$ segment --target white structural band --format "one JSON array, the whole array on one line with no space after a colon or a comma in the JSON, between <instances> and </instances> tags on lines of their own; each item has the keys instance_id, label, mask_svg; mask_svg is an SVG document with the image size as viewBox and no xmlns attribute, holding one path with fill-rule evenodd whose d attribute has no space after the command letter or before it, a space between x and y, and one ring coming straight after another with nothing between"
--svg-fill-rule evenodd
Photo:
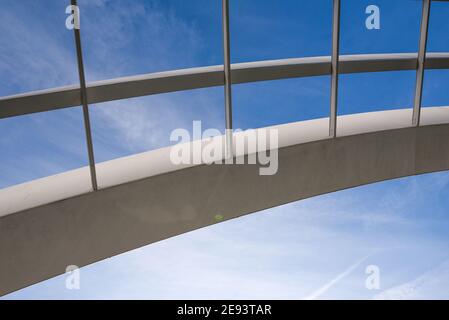
<instances>
[{"instance_id":1,"label":"white structural band","mask_svg":"<svg viewBox=\"0 0 449 320\"><path fill-rule=\"evenodd\" d=\"M330 140L328 133L328 118L319 119L277 126L279 133L279 170L274 176L260 176L258 165L206 165L174 166L169 159L169 149L161 149L97 164L99 190L91 193L88 167L0 190L1 215L0 222L0 295L10 292L65 272L66 265L83 266L138 247L216 223L215 216L219 214L226 220L275 206L325 193L379 181L412 175L449 169L449 107L422 108L421 127L411 126L412 108L406 109L357 114L338 117L338 136Z\"/></svg>"},{"instance_id":2,"label":"white structural band","mask_svg":"<svg viewBox=\"0 0 449 320\"><path fill-rule=\"evenodd\" d=\"M147 74L94 82L87 85L87 104L91 104L148 95L224 85L223 66L211 66ZM331 56L298 58L231 64L231 78L233 84L300 77L331 75ZM81 105L79 86L67 86L65 87L33 92L0 98L0 119L34 113ZM388 71L416 70L418 65L418 55L414 53L405 53L401 54L382 54L342 55L339 59L339 74ZM449 53L427 53L424 68L429 69L449 69Z\"/></svg>"}]
</instances>

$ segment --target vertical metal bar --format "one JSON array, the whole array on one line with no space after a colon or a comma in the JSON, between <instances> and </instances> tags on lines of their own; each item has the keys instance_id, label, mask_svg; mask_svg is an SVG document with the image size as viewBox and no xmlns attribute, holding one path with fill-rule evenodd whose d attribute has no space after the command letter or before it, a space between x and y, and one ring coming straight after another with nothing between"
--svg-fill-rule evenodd
<instances>
[{"instance_id":1,"label":"vertical metal bar","mask_svg":"<svg viewBox=\"0 0 449 320\"><path fill-rule=\"evenodd\" d=\"M230 41L229 18L229 0L222 0L222 12L223 34L224 63L224 71L225 83L224 87L225 93L225 98L226 140L226 157L229 158L233 157L233 150L232 117L232 102L231 79L231 73L230 50Z\"/></svg>"},{"instance_id":2,"label":"vertical metal bar","mask_svg":"<svg viewBox=\"0 0 449 320\"><path fill-rule=\"evenodd\" d=\"M417 68L416 81L414 101L412 123L413 126L419 126L420 121L422 98L423 85L424 77L424 70L426 54L426 50L428 34L428 30L430 10L431 0L423 0L422 13L420 33L419 48L418 55L418 64Z\"/></svg>"},{"instance_id":3,"label":"vertical metal bar","mask_svg":"<svg viewBox=\"0 0 449 320\"><path fill-rule=\"evenodd\" d=\"M338 91L338 75L339 53L339 45L340 23L340 0L333 0L333 18L332 41L332 46L331 69L331 94L330 109L329 132L329 137L336 137L337 123L337 113Z\"/></svg>"},{"instance_id":4,"label":"vertical metal bar","mask_svg":"<svg viewBox=\"0 0 449 320\"><path fill-rule=\"evenodd\" d=\"M75 37L78 68L80 84L81 99L83 111L84 121L88 154L90 170L93 191L98 189L94 156L94 154L92 138L89 113L87 99L87 94L83 61L81 42L80 31L78 28L74 27L74 33ZM71 5L77 6L77 0L71 0Z\"/></svg>"}]
</instances>

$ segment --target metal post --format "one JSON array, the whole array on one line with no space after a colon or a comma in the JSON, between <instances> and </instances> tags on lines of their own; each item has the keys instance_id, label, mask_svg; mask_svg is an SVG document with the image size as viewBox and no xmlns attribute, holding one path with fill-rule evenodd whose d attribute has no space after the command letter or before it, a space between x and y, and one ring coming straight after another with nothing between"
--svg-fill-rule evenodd
<instances>
[{"instance_id":1,"label":"metal post","mask_svg":"<svg viewBox=\"0 0 449 320\"><path fill-rule=\"evenodd\" d=\"M224 60L224 72L225 82L224 86L225 92L225 117L226 121L225 125L226 133L226 158L233 158L233 150L232 117L232 102L231 79L230 44L229 15L229 0L222 0L222 9L223 31L223 38Z\"/></svg>"},{"instance_id":2,"label":"metal post","mask_svg":"<svg viewBox=\"0 0 449 320\"><path fill-rule=\"evenodd\" d=\"M94 155L89 113L85 77L81 43L80 30L74 26L74 33L75 37L78 68L80 84L81 99L83 111L84 121L89 162L91 178L92 185L93 191L98 189L96 173ZM77 0L71 0L71 3L73 6L77 6Z\"/></svg>"},{"instance_id":3,"label":"metal post","mask_svg":"<svg viewBox=\"0 0 449 320\"><path fill-rule=\"evenodd\" d=\"M412 126L419 126L421 110L424 73L426 54L426 49L428 33L428 29L430 9L431 0L423 0L422 13L420 33L419 48L418 55L418 63L417 70L415 91L413 111Z\"/></svg>"},{"instance_id":4,"label":"metal post","mask_svg":"<svg viewBox=\"0 0 449 320\"><path fill-rule=\"evenodd\" d=\"M332 42L331 72L331 90L330 113L329 132L329 136L333 138L336 137L337 123L337 113L338 91L338 75L339 53L339 44L340 22L340 0L333 0L333 19Z\"/></svg>"}]
</instances>

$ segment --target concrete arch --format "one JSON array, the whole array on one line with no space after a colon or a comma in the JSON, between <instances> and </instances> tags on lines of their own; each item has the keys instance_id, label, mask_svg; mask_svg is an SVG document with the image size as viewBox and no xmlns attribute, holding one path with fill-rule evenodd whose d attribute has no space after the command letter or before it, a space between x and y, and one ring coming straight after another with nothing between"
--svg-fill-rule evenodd
<instances>
[{"instance_id":1,"label":"concrete arch","mask_svg":"<svg viewBox=\"0 0 449 320\"><path fill-rule=\"evenodd\" d=\"M279 171L273 176L260 176L256 165L192 165L174 166L169 160L170 147L97 164L99 190L92 193L87 167L0 190L1 213L0 218L0 296L63 273L68 265L84 266L138 247L216 223L215 215L220 214L226 220L275 206L326 193L389 179L449 169L449 106L422 109L421 127L411 126L412 109L405 109L339 116L337 138L328 137L328 118L305 121L276 126L279 131Z\"/></svg>"}]
</instances>

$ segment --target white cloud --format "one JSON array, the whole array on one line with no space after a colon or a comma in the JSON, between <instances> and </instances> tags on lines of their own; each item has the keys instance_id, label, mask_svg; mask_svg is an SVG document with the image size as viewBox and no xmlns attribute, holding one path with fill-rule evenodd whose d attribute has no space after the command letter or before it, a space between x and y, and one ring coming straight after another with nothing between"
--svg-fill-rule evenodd
<instances>
[{"instance_id":1,"label":"white cloud","mask_svg":"<svg viewBox=\"0 0 449 320\"><path fill-rule=\"evenodd\" d=\"M408 282L391 288L380 293L374 296L374 299L379 300L399 300L410 299L414 300L419 299L447 299L448 297L447 289L449 285L449 260L448 260L432 268L423 274Z\"/></svg>"},{"instance_id":2,"label":"white cloud","mask_svg":"<svg viewBox=\"0 0 449 320\"><path fill-rule=\"evenodd\" d=\"M95 1L80 1L81 11L81 29L87 79L101 79L133 73L142 73L163 68L170 69L182 65L194 64L201 49L201 38L194 24L181 19L173 9L162 8L152 1L145 2ZM169 94L111 102L91 107L91 122L94 133L94 144L96 159L104 160L168 145L171 130L178 127L190 128L192 120L203 120L205 125L222 128L224 123L222 95L217 95L218 89L206 89L199 91ZM37 11L33 16L25 13L32 7L16 3L0 13L0 30L3 35L0 39L0 80L13 92L34 90L78 82L78 78L73 36L64 26L65 11L61 11L61 29L56 28L58 21L54 16L42 23L42 19L53 11L45 12L33 2L28 2ZM68 170L73 168L73 155L77 154L78 166L85 166L86 152L83 124L78 114L74 117L73 112L64 110L56 113L29 115L27 125L35 128L34 133L20 134L21 141L30 143L38 136L47 153L31 153L27 155L27 150L16 150L10 147L10 158L9 165L14 167L0 175L9 184ZM19 125L15 126L9 125L8 137L24 130ZM15 172L27 171L31 167L34 173L13 177L8 177ZM15 152L27 156L21 161L12 161ZM58 154L54 155L46 144L57 145ZM16 123L15 119L7 119L2 122ZM80 156L81 151L85 156Z\"/></svg>"},{"instance_id":3,"label":"white cloud","mask_svg":"<svg viewBox=\"0 0 449 320\"><path fill-rule=\"evenodd\" d=\"M183 235L112 258L82 269L82 291L69 293L64 287L62 276L15 293L11 297L157 298L302 298L316 290L348 265L374 248L398 246L411 247L418 240L413 228L416 222L410 212L426 199L425 195L438 193L449 181L448 174L411 179L389 187L384 183L380 189L370 187L337 193L280 207ZM138 4L127 2L127 10L117 10L110 0L89 0L82 3L98 9L99 14L91 17L103 25L110 24L110 28L92 29L92 34L86 33L86 54L93 54L95 58L86 57L89 79L98 79L135 70L158 68L195 63L202 46L201 39L194 25L182 21L174 12L163 12L154 7L150 10ZM191 101L184 95L177 94L113 102L91 108L96 128L96 149L107 158L122 152L130 152L157 147L165 138L169 126L188 126L191 117L198 115L207 119L211 126L220 126L220 116L215 111L222 108L221 100L214 95L200 92L191 95ZM8 30L0 40L0 73L13 76L11 81L22 88L50 87L62 81L77 81L75 72L67 75L67 67L75 65L74 54L67 48L63 49L47 29L35 25L32 20L22 20L2 10L0 16L0 30ZM40 117L32 117L36 127L50 144L59 145L64 141L70 141L63 153L78 154L83 147L83 136L77 138L72 126L78 123L68 114L62 113L57 117L42 122ZM356 274L354 266L344 273L319 292L324 297L347 297L348 293L340 289L352 281L360 286L364 284L364 275ZM140 33L133 34L131 21L145 20L143 33L147 35L144 42L138 43L144 48L155 48L142 59L133 62L126 53L136 50L130 45ZM47 154L40 159L37 166L48 173L50 165L62 170L60 163ZM15 175L28 165L26 161L14 167L11 159L10 175ZM82 16L82 28L93 28L88 18ZM352 287L352 296L360 293L371 297L371 292L359 291ZM9 132L9 136L16 134L23 128L16 127ZM1 49L7 47L18 54L14 56ZM40 58L32 52L43 52ZM409 286L416 288L416 281Z\"/></svg>"},{"instance_id":4,"label":"white cloud","mask_svg":"<svg viewBox=\"0 0 449 320\"><path fill-rule=\"evenodd\" d=\"M341 273L324 285L309 295L305 297L305 300L314 300L319 298L324 294L330 289L335 286L346 277L349 275L365 261L369 256L369 255L366 256L360 259L355 263L347 268L346 270Z\"/></svg>"}]
</instances>

